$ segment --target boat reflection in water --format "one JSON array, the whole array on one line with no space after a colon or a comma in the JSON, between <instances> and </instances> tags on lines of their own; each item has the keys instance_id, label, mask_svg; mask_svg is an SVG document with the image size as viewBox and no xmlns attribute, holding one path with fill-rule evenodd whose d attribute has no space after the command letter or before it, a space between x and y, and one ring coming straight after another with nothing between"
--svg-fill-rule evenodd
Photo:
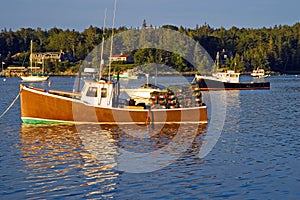
<instances>
[{"instance_id":1,"label":"boat reflection in water","mask_svg":"<svg viewBox=\"0 0 300 200\"><path fill-rule=\"evenodd\" d=\"M203 135L206 129L206 125L201 124L195 125L168 125L156 127L138 126L127 125L121 126L111 125L107 126L91 125L76 125L34 126L22 124L21 129L21 150L23 154L22 159L28 167L24 169L24 173L28 175L25 181L30 184L31 191L26 191L26 198L30 198L34 196L49 198L57 196L64 197L110 198L115 196L118 185L121 187L122 183L122 172L117 169L128 169L128 171L135 169L139 172L139 169L134 168L129 164L127 167L122 160L125 152L133 152L139 155L152 156L153 159L159 157L156 152L161 149L168 149L170 154L179 154L174 157L187 156L197 156L201 144ZM149 137L134 134L140 134L145 131L148 131ZM168 160L168 165L173 164L176 160ZM127 162L132 162L131 156ZM161 162L157 166L162 167ZM172 148L165 148L170 145ZM184 146L185 150L181 151Z\"/></svg>"}]
</instances>

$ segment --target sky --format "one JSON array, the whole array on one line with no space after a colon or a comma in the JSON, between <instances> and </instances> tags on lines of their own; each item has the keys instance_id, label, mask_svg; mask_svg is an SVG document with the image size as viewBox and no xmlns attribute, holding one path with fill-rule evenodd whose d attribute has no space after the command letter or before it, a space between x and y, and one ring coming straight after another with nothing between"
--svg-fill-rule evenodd
<instances>
[{"instance_id":1,"label":"sky","mask_svg":"<svg viewBox=\"0 0 300 200\"><path fill-rule=\"evenodd\" d=\"M292 25L300 21L300 0L117 0L117 5L115 27L125 26L129 28L141 27L144 19L146 20L147 24L157 27L164 25L170 25L181 26L189 28L195 28L198 23L199 27L205 23L209 24L213 28L230 28L234 26L241 28L252 28L273 27L276 25ZM107 8L107 26L112 27L113 10L114 0L2 0L0 6L0 30L7 29L11 29L15 31L21 28L41 28L44 30L48 30L54 27L82 31L90 26L103 27L104 13Z\"/></svg>"}]
</instances>

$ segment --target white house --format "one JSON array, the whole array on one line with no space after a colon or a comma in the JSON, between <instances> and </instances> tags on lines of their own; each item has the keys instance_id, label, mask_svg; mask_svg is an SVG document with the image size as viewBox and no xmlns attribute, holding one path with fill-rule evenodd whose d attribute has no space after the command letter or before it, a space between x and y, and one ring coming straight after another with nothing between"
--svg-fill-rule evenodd
<instances>
[{"instance_id":1,"label":"white house","mask_svg":"<svg viewBox=\"0 0 300 200\"><path fill-rule=\"evenodd\" d=\"M123 53L114 55L109 59L113 62L115 61L117 62L132 63L134 62L134 59L132 55L130 54L121 54Z\"/></svg>"}]
</instances>

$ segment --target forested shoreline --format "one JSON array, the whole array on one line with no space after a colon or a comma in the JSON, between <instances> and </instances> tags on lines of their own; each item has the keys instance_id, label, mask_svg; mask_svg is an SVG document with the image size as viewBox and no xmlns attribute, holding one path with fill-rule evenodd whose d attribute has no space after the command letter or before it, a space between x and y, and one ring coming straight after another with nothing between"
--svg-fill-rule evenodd
<instances>
[{"instance_id":1,"label":"forested shoreline","mask_svg":"<svg viewBox=\"0 0 300 200\"><path fill-rule=\"evenodd\" d=\"M270 71L282 73L300 73L300 22L291 26L285 25L280 25L268 28L243 28L231 27L230 29L220 28L213 28L206 24L192 28L178 27L171 25L165 25L161 27L178 31L190 37L199 43L210 55L214 59L217 53L225 50L228 56L222 67L229 69L235 69L240 72L249 72L256 68L261 68ZM103 35L107 38L111 37L112 29L104 29L97 27L91 26L82 32L67 29L65 30L55 27L48 30L25 28L15 31L3 29L0 33L0 48L1 60L5 63L4 69L10 66L28 66L28 61L30 41L34 41L33 52L55 52L62 51L72 55L72 59L61 62L50 62L46 63L46 71L54 73L63 72L76 72L82 62L95 46L101 43ZM155 54L159 53L152 49L142 49L131 52L125 52L130 53L134 56L134 63L138 65L143 63L156 62L168 65L185 72L195 70L187 62L167 52L160 52L161 57L157 60ZM133 28L120 27L113 30L116 34ZM145 20L141 28L156 28L151 26L147 26ZM169 55L170 59L163 59L161 58Z\"/></svg>"}]
</instances>

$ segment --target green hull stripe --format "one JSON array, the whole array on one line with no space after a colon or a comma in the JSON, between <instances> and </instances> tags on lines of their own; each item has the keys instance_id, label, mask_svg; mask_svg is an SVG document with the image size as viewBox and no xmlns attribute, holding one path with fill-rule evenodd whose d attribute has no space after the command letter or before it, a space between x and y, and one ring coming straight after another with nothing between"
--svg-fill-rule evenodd
<instances>
[{"instance_id":1,"label":"green hull stripe","mask_svg":"<svg viewBox=\"0 0 300 200\"><path fill-rule=\"evenodd\" d=\"M106 122L83 122L67 121L51 120L36 118L21 118L24 124L39 124L43 125L60 124L108 124L106 125L111 124L146 124L143 122L144 123L128 122L110 122L112 123ZM205 124L209 122L207 121L202 121L198 122L163 122L160 123L158 122L154 124L179 124L184 123L201 124Z\"/></svg>"},{"instance_id":2,"label":"green hull stripe","mask_svg":"<svg viewBox=\"0 0 300 200\"><path fill-rule=\"evenodd\" d=\"M26 124L47 124L45 125L50 124L73 124L73 123L65 121L63 121L49 120L34 118L22 118L23 123Z\"/></svg>"}]
</instances>

